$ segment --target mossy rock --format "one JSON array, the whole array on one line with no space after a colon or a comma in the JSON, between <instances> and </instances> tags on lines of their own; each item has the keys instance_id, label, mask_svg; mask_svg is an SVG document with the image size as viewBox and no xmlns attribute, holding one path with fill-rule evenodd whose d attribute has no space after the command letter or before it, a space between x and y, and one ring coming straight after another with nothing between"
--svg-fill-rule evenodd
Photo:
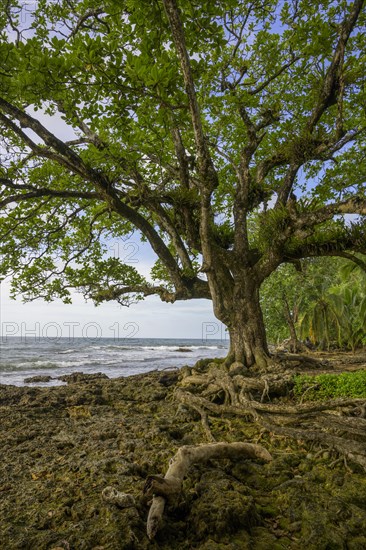
<instances>
[{"instance_id":1,"label":"mossy rock","mask_svg":"<svg viewBox=\"0 0 366 550\"><path fill-rule=\"evenodd\" d=\"M250 550L251 547L250 542L250 537L248 533L244 531L241 531L239 536L235 537L235 540L231 537L222 541L223 542L218 542L212 539L208 540L197 548L200 550Z\"/></svg>"},{"instance_id":2,"label":"mossy rock","mask_svg":"<svg viewBox=\"0 0 366 550\"><path fill-rule=\"evenodd\" d=\"M283 547L274 534L270 533L266 527L258 526L253 528L251 532L252 539L252 543L250 547L251 550L283 550Z\"/></svg>"},{"instance_id":3,"label":"mossy rock","mask_svg":"<svg viewBox=\"0 0 366 550\"><path fill-rule=\"evenodd\" d=\"M351 540L347 541L347 550L365 550L366 546L366 536L361 536L353 538Z\"/></svg>"},{"instance_id":4,"label":"mossy rock","mask_svg":"<svg viewBox=\"0 0 366 550\"><path fill-rule=\"evenodd\" d=\"M272 453L273 461L265 465L249 460L222 460L193 465L184 482L181 500L166 507L162 525L155 541L149 541L146 535L147 504L142 496L146 475L165 473L172 457L182 444L201 444L204 440L200 416L188 411L174 399L174 384L162 377L165 373L158 372L123 379L83 381L55 388L24 388L0 386L1 423L0 432L3 460L0 466L0 494L2 518L0 549L50 550L67 542L71 550L170 549L237 550L301 550L366 549L366 484L364 473L349 473L342 463L330 466L336 457L302 443L261 432L251 418L209 418L213 433L223 441L259 441ZM103 501L100 495L107 485L134 496L137 507L125 511Z\"/></svg>"},{"instance_id":5,"label":"mossy rock","mask_svg":"<svg viewBox=\"0 0 366 550\"><path fill-rule=\"evenodd\" d=\"M204 372L209 369L210 366L215 367L217 367L221 365L224 361L224 359L218 358L209 358L205 359L201 359L195 363L195 364L193 368L194 370L200 372Z\"/></svg>"},{"instance_id":6,"label":"mossy rock","mask_svg":"<svg viewBox=\"0 0 366 550\"><path fill-rule=\"evenodd\" d=\"M254 503L254 499L249 495L245 494L245 486L232 479L221 477L216 470L212 470L203 475L200 481L195 487L198 497L192 504L190 513L187 519L189 523L189 528L199 540L209 536L220 539L226 535L235 533L240 530L244 529L248 530L259 522L259 518Z\"/></svg>"}]
</instances>

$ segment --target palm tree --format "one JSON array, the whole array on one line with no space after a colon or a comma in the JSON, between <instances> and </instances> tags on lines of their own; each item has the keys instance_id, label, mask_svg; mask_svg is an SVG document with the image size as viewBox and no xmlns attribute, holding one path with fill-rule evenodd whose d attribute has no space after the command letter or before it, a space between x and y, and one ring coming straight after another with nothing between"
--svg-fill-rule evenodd
<instances>
[{"instance_id":1,"label":"palm tree","mask_svg":"<svg viewBox=\"0 0 366 550\"><path fill-rule=\"evenodd\" d=\"M366 342L366 275L360 267L350 265L350 262L343 262L340 267L331 285L321 272L316 273L313 279L310 292L305 293L300 308L298 327L300 338L309 337L313 343L320 344L322 348L329 349L332 342L337 342L338 347L350 349L354 352L356 348Z\"/></svg>"}]
</instances>

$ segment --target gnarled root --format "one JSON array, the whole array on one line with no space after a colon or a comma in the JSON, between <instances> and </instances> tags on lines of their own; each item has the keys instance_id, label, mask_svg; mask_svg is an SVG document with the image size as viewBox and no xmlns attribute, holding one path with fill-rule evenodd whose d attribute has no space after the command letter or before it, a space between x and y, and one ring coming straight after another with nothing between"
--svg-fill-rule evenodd
<instances>
[{"instance_id":1,"label":"gnarled root","mask_svg":"<svg viewBox=\"0 0 366 550\"><path fill-rule=\"evenodd\" d=\"M272 373L266 372L264 376L249 376L249 373L240 374L240 369L218 368L217 364L211 363L206 373L191 371L183 378L175 394L179 401L199 412L207 439L211 442L214 436L208 428L208 415L240 416L257 423L270 432L292 438L306 440L332 447L343 456L352 460L366 469L366 423L363 418L366 405L366 399L335 399L317 403L277 404L268 402L273 395L284 395L293 385L293 371L285 370L279 371L279 367Z\"/></svg>"},{"instance_id":2,"label":"gnarled root","mask_svg":"<svg viewBox=\"0 0 366 550\"><path fill-rule=\"evenodd\" d=\"M241 442L227 443L220 442L193 446L184 446L179 449L174 457L171 459L169 467L164 477L151 476L147 479L144 490L145 495L152 495L153 499L148 516L147 525L147 534L150 540L154 538L160 526L166 501L171 502L180 495L183 480L190 467L195 463L202 462L212 459L218 459L223 458L228 459L247 458L258 459L266 461L272 460L271 456L265 448L259 445Z\"/></svg>"}]
</instances>

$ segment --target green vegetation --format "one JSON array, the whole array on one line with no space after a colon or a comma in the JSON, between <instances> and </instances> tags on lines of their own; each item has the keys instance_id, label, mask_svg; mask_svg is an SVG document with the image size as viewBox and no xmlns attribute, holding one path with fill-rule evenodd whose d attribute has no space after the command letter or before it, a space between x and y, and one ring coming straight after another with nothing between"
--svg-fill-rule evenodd
<instances>
[{"instance_id":1,"label":"green vegetation","mask_svg":"<svg viewBox=\"0 0 366 550\"><path fill-rule=\"evenodd\" d=\"M366 369L354 372L345 372L338 374L320 374L315 376L307 375L300 375L295 377L294 393L297 398L301 398L305 401L319 400L346 397L355 398L366 398Z\"/></svg>"},{"instance_id":2,"label":"green vegetation","mask_svg":"<svg viewBox=\"0 0 366 550\"><path fill-rule=\"evenodd\" d=\"M306 339L311 343L323 349L335 347L354 351L358 347L366 344L366 273L358 266L346 260L333 260L323 258L301 261L296 266L288 264L281 267L263 284L261 291L261 300L269 340L275 343L290 336L289 316L292 321L297 337L302 340Z\"/></svg>"}]
</instances>

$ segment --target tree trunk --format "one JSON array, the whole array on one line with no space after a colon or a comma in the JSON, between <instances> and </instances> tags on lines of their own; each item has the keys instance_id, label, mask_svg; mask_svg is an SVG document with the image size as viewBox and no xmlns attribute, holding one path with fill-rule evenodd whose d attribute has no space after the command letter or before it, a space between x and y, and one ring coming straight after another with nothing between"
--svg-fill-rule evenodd
<instances>
[{"instance_id":1,"label":"tree trunk","mask_svg":"<svg viewBox=\"0 0 366 550\"><path fill-rule=\"evenodd\" d=\"M266 367L268 362L269 355L262 313L260 308L259 301L256 296L252 296L243 302L233 304L233 319L229 326L230 342L230 349L228 357L228 362L238 361L249 367L256 365L260 367Z\"/></svg>"},{"instance_id":2,"label":"tree trunk","mask_svg":"<svg viewBox=\"0 0 366 550\"><path fill-rule=\"evenodd\" d=\"M297 336L296 330L292 314L285 293L283 292L282 296L284 307L284 313L287 325L289 329L290 335L290 351L294 353L298 352L303 350L303 347L300 342Z\"/></svg>"},{"instance_id":3,"label":"tree trunk","mask_svg":"<svg viewBox=\"0 0 366 550\"><path fill-rule=\"evenodd\" d=\"M245 276L240 278L240 281L233 282L230 292L226 292L224 297L221 292L212 292L214 310L216 317L226 325L229 331L230 339L230 347L226 362L228 364L238 361L242 363L248 368L256 365L262 368L267 367L269 356L263 317L260 305L259 294L259 285L255 278L250 273Z\"/></svg>"}]
</instances>

